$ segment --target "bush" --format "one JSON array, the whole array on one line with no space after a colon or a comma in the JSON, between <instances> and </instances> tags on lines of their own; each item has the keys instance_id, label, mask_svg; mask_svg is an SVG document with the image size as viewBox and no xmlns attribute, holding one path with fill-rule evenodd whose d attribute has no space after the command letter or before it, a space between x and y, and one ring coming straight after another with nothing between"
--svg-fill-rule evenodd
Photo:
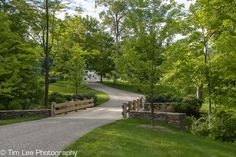
<instances>
[{"instance_id":1,"label":"bush","mask_svg":"<svg viewBox=\"0 0 236 157\"><path fill-rule=\"evenodd\" d=\"M49 81L49 83L56 83L57 81L58 80L54 78L50 78Z\"/></svg>"},{"instance_id":2,"label":"bush","mask_svg":"<svg viewBox=\"0 0 236 157\"><path fill-rule=\"evenodd\" d=\"M11 110L21 110L22 108L22 101L17 99L15 100L10 101L9 106L8 104L8 109Z\"/></svg>"},{"instance_id":3,"label":"bush","mask_svg":"<svg viewBox=\"0 0 236 157\"><path fill-rule=\"evenodd\" d=\"M190 116L192 116L192 115L196 117L199 117L200 115L200 109L202 104L201 101L198 100L195 96L191 95L190 95L186 97L183 97L183 98L181 102L181 103L174 104L173 107L176 112L180 112L185 113Z\"/></svg>"},{"instance_id":4,"label":"bush","mask_svg":"<svg viewBox=\"0 0 236 157\"><path fill-rule=\"evenodd\" d=\"M49 98L49 102L63 103L63 102L67 101L76 100L80 100L89 99L93 97L94 99L95 104L97 100L97 98L95 94L85 94L69 95L63 95L59 93L53 93L51 94L50 94Z\"/></svg>"},{"instance_id":5,"label":"bush","mask_svg":"<svg viewBox=\"0 0 236 157\"><path fill-rule=\"evenodd\" d=\"M191 95L190 95L186 97L181 97L169 95L155 95L153 98L153 100L151 100L150 96L146 96L146 101L149 102L153 101L154 103L161 102L171 102L173 103L172 106L175 112L178 112L185 113L189 116L193 116L198 117L200 116L200 110L202 102L197 99L196 98L195 96Z\"/></svg>"},{"instance_id":6,"label":"bush","mask_svg":"<svg viewBox=\"0 0 236 157\"><path fill-rule=\"evenodd\" d=\"M4 110L5 108L5 106L4 105L0 103L0 110Z\"/></svg>"},{"instance_id":7,"label":"bush","mask_svg":"<svg viewBox=\"0 0 236 157\"><path fill-rule=\"evenodd\" d=\"M185 127L187 131L191 131L192 124L193 124L196 118L192 116L187 116L184 123L185 123Z\"/></svg>"},{"instance_id":8,"label":"bush","mask_svg":"<svg viewBox=\"0 0 236 157\"><path fill-rule=\"evenodd\" d=\"M65 102L67 99L64 97L66 96L59 93L53 93L49 95L49 102L53 102L60 103Z\"/></svg>"},{"instance_id":9,"label":"bush","mask_svg":"<svg viewBox=\"0 0 236 157\"><path fill-rule=\"evenodd\" d=\"M169 95L156 95L152 98L154 99L152 101L150 96L146 96L146 101L149 102L153 101L154 102L181 102L182 100L182 98L180 97Z\"/></svg>"},{"instance_id":10,"label":"bush","mask_svg":"<svg viewBox=\"0 0 236 157\"><path fill-rule=\"evenodd\" d=\"M191 128L191 132L196 135L209 137L210 138L216 140L227 142L232 142L236 141L236 119L234 118L232 118L232 114L228 112L222 111L217 113L206 116L200 118L200 119L194 121Z\"/></svg>"},{"instance_id":11,"label":"bush","mask_svg":"<svg viewBox=\"0 0 236 157\"><path fill-rule=\"evenodd\" d=\"M76 94L78 95L73 95L73 99L76 100L80 100L89 99L93 98L94 99L94 103L98 102L97 101L97 98L95 94Z\"/></svg>"}]
</instances>

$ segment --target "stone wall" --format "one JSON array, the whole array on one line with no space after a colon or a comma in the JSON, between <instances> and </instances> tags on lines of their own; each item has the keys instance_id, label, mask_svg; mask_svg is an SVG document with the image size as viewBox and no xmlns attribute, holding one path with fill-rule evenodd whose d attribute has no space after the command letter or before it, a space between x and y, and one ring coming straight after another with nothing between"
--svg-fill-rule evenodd
<instances>
[{"instance_id":1,"label":"stone wall","mask_svg":"<svg viewBox=\"0 0 236 157\"><path fill-rule=\"evenodd\" d=\"M0 111L0 119L4 119L17 118L29 117L34 116L44 116L48 117L51 116L51 110L49 109L42 109L40 110L4 110Z\"/></svg>"},{"instance_id":2,"label":"stone wall","mask_svg":"<svg viewBox=\"0 0 236 157\"><path fill-rule=\"evenodd\" d=\"M179 113L163 112L155 112L154 117L155 121L156 120L164 121L177 127L183 128L185 124L186 114L184 113ZM129 117L132 118L149 119L151 119L151 113L147 111L132 111L129 113Z\"/></svg>"}]
</instances>

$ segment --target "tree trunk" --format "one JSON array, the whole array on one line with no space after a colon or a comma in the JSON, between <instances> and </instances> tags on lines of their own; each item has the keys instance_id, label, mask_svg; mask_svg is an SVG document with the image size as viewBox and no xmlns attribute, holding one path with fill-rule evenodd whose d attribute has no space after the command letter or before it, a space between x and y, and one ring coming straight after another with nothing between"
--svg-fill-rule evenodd
<instances>
[{"instance_id":1,"label":"tree trunk","mask_svg":"<svg viewBox=\"0 0 236 157\"><path fill-rule=\"evenodd\" d=\"M48 108L48 98L49 82L49 42L48 44L49 40L49 13L48 4L48 0L46 0L46 43L45 47L46 45L45 54L45 91L44 102L45 108Z\"/></svg>"},{"instance_id":2,"label":"tree trunk","mask_svg":"<svg viewBox=\"0 0 236 157\"><path fill-rule=\"evenodd\" d=\"M211 84L209 80L208 82L208 94L209 108L209 114L210 114L212 110L212 106L211 93ZM208 77L208 79L209 79L209 78Z\"/></svg>"},{"instance_id":3,"label":"tree trunk","mask_svg":"<svg viewBox=\"0 0 236 157\"><path fill-rule=\"evenodd\" d=\"M204 62L206 67L205 68L205 73L208 84L208 92L209 108L208 112L210 115L212 106L211 103L212 103L211 100L211 82L210 78L209 71L210 70L208 65L209 61L208 54L208 43L209 39L207 39L204 37L204 58ZM204 36L204 29L202 29L203 35Z\"/></svg>"},{"instance_id":4,"label":"tree trunk","mask_svg":"<svg viewBox=\"0 0 236 157\"><path fill-rule=\"evenodd\" d=\"M78 81L76 77L75 80L75 86L76 90L75 88L75 93L77 96L78 92Z\"/></svg>"},{"instance_id":5,"label":"tree trunk","mask_svg":"<svg viewBox=\"0 0 236 157\"><path fill-rule=\"evenodd\" d=\"M202 102L203 98L203 86L201 83L201 85L197 87L196 96L197 99Z\"/></svg>"},{"instance_id":6,"label":"tree trunk","mask_svg":"<svg viewBox=\"0 0 236 157\"><path fill-rule=\"evenodd\" d=\"M151 124L152 122L152 126L154 129L154 124L155 126L154 121L154 104L152 99L151 104L151 118L152 120Z\"/></svg>"},{"instance_id":7,"label":"tree trunk","mask_svg":"<svg viewBox=\"0 0 236 157\"><path fill-rule=\"evenodd\" d=\"M103 74L101 72L100 77L100 83L103 83Z\"/></svg>"},{"instance_id":8,"label":"tree trunk","mask_svg":"<svg viewBox=\"0 0 236 157\"><path fill-rule=\"evenodd\" d=\"M119 54L119 46L118 44L120 40L120 30L119 26L120 22L118 18L119 18L117 12L115 15L115 46L116 58L118 58ZM115 63L114 72L115 70L113 82L113 86L117 86L116 85L118 78L118 65L116 64Z\"/></svg>"}]
</instances>

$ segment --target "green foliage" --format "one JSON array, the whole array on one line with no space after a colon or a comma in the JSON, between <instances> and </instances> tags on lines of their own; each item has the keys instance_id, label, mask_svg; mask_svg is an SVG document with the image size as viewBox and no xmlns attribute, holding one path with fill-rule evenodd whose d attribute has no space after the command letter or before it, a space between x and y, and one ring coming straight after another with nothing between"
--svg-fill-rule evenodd
<instances>
[{"instance_id":1,"label":"green foliage","mask_svg":"<svg viewBox=\"0 0 236 157\"><path fill-rule=\"evenodd\" d=\"M36 55L32 50L27 43L22 43L20 37L16 33L11 30L11 22L6 14L0 12L0 20L2 24L0 26L0 86L0 98L1 102L6 110L9 106L13 110L13 106L20 108L26 109L33 105L38 104L42 95L41 84L39 79L39 75L35 69L38 65ZM11 104L11 102L16 99L25 101L24 106L21 102L21 107L19 107L14 103Z\"/></svg>"},{"instance_id":2,"label":"green foliage","mask_svg":"<svg viewBox=\"0 0 236 157\"><path fill-rule=\"evenodd\" d=\"M192 115L196 117L199 117L200 115L200 111L202 104L200 100L195 97L197 96L192 95L188 95L190 96L185 97L184 96L181 102L181 103L174 104L173 107L176 112L180 112L185 113L188 115Z\"/></svg>"},{"instance_id":3,"label":"green foliage","mask_svg":"<svg viewBox=\"0 0 236 157\"><path fill-rule=\"evenodd\" d=\"M72 100L71 95L74 95L73 84L72 84L68 81L57 81L57 82L50 85L50 93L59 93L61 95L66 95L70 97L71 98L67 99L68 101ZM96 105L99 105L104 103L108 101L109 99L109 95L103 92L88 88L86 84L82 84L79 88L79 95L91 95L91 94L96 96L96 98L94 98L96 102L95 106ZM63 101L65 100L64 98Z\"/></svg>"},{"instance_id":4,"label":"green foliage","mask_svg":"<svg viewBox=\"0 0 236 157\"><path fill-rule=\"evenodd\" d=\"M10 102L8 106L8 109L11 110L21 110L22 108L22 100L18 100L17 99L10 101Z\"/></svg>"},{"instance_id":5,"label":"green foliage","mask_svg":"<svg viewBox=\"0 0 236 157\"><path fill-rule=\"evenodd\" d=\"M235 42L235 30L233 29L235 26L235 14L231 9L236 6L235 1L223 1L215 0L209 1L197 0L190 8L189 12L185 16L186 18L178 25L183 28L179 33L183 35L183 37L170 45L167 49L167 53L164 54L166 61L161 65L162 75L162 83L166 84L176 89L183 96L190 94L195 94L197 90L203 97L201 99L208 103L210 110L212 105L227 105L229 106L235 104L235 82L236 78L235 71L235 45L231 44Z\"/></svg>"},{"instance_id":6,"label":"green foliage","mask_svg":"<svg viewBox=\"0 0 236 157\"><path fill-rule=\"evenodd\" d=\"M185 97L181 97L169 95L154 95L153 97L147 96L146 95L145 99L147 102L162 103L166 102L171 103L171 105L173 108L175 112L184 113L185 113L189 116L193 116L198 117L200 116L200 111L202 104L200 100L196 99L196 98L194 95L190 95Z\"/></svg>"},{"instance_id":7,"label":"green foliage","mask_svg":"<svg viewBox=\"0 0 236 157\"><path fill-rule=\"evenodd\" d=\"M0 103L0 110L4 110L5 108L5 106L4 105Z\"/></svg>"},{"instance_id":8,"label":"green foliage","mask_svg":"<svg viewBox=\"0 0 236 157\"><path fill-rule=\"evenodd\" d=\"M169 95L155 95L152 97L151 98L148 94L145 98L146 101L149 102L171 102L169 103L173 102L176 103L181 102L183 98L175 96Z\"/></svg>"},{"instance_id":9,"label":"green foliage","mask_svg":"<svg viewBox=\"0 0 236 157\"><path fill-rule=\"evenodd\" d=\"M202 117L201 118L194 121L191 128L191 132L196 135L205 136L206 136L213 139L226 142L234 142L236 139L236 119L232 117L231 113L228 113L224 111L222 111Z\"/></svg>"},{"instance_id":10,"label":"green foliage","mask_svg":"<svg viewBox=\"0 0 236 157\"><path fill-rule=\"evenodd\" d=\"M137 83L146 84L149 89L148 95L153 96L155 86L161 78L161 71L160 66L164 60L163 54L165 53L166 49L176 33L173 29L177 26L174 19L177 19L180 15L180 7L173 1L167 4L160 1L156 2L150 0L146 1L127 1L128 8L125 20L125 26L127 33L124 40L120 50L122 55L116 60L122 79Z\"/></svg>"},{"instance_id":11,"label":"green foliage","mask_svg":"<svg viewBox=\"0 0 236 157\"><path fill-rule=\"evenodd\" d=\"M79 41L79 42L82 48L88 52L82 56L84 56L86 60L86 68L91 70L95 70L100 76L102 82L102 77L106 76L107 74L111 74L111 72L114 68L114 63L113 59L114 51L114 41L110 34L104 31L102 26L99 22L99 21L94 18L90 17L87 16L86 18L82 18L81 23L86 31L82 32L83 39L82 37Z\"/></svg>"},{"instance_id":12,"label":"green foliage","mask_svg":"<svg viewBox=\"0 0 236 157\"><path fill-rule=\"evenodd\" d=\"M53 93L49 95L49 102L63 103L63 102L67 101L78 100L82 100L89 99L93 98L95 103L97 102L97 98L95 94L85 94L69 95L65 95L58 93Z\"/></svg>"}]
</instances>

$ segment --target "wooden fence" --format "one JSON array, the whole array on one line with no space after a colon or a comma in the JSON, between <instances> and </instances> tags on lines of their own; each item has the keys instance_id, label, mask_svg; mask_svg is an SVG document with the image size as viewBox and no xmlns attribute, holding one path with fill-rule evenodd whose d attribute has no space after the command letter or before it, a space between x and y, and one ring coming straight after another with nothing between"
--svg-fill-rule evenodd
<instances>
[{"instance_id":1,"label":"wooden fence","mask_svg":"<svg viewBox=\"0 0 236 157\"><path fill-rule=\"evenodd\" d=\"M130 101L127 103L123 103L122 107L123 111L122 113L123 117L124 118L128 118L128 116L131 110L132 111L136 111L143 110L144 108L144 101L142 96L141 98L140 98L136 100Z\"/></svg>"},{"instance_id":2,"label":"wooden fence","mask_svg":"<svg viewBox=\"0 0 236 157\"><path fill-rule=\"evenodd\" d=\"M94 99L92 98L93 99L82 100L70 101L70 102L68 101L63 103L57 104L54 102L52 102L51 109L51 113L52 117L54 115L65 113L65 114L72 111L76 111L81 109L85 109L90 107L94 107Z\"/></svg>"}]
</instances>

